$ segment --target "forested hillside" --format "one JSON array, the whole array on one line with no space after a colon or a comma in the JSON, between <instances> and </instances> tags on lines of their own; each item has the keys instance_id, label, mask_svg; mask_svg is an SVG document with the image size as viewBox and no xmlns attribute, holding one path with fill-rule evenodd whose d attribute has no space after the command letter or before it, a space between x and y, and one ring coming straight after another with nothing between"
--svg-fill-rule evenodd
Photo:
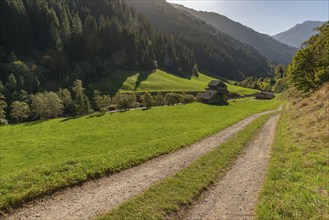
<instances>
[{"instance_id":1,"label":"forested hillside","mask_svg":"<svg viewBox=\"0 0 329 220\"><path fill-rule=\"evenodd\" d=\"M329 22L327 22L318 28L319 34L313 36L305 42L305 48L300 49L295 56L292 63L288 67L287 73L289 78L292 85L299 90L306 92L311 90L318 89L320 86L329 81Z\"/></svg>"},{"instance_id":2,"label":"forested hillside","mask_svg":"<svg viewBox=\"0 0 329 220\"><path fill-rule=\"evenodd\" d=\"M267 59L262 56L252 47L242 43L227 35L217 31L216 29L186 12L179 10L175 8L164 0L152 1L142 1L126 0L127 4L132 6L144 15L145 15L155 28L163 33L172 34L176 40L194 51L196 59L199 69L203 69L229 79L241 79L247 76L261 76L268 72Z\"/></svg>"},{"instance_id":3,"label":"forested hillside","mask_svg":"<svg viewBox=\"0 0 329 220\"><path fill-rule=\"evenodd\" d=\"M31 94L41 89L54 90L64 86L68 87L76 79L80 79L86 82L90 82L103 76L116 69L152 70L158 67L185 77L191 77L196 71L196 64L193 51L182 45L171 36L156 32L146 20L132 9L119 0L99 0L95 1L83 0L38 0L34 1L24 0L4 0L0 2L1 37L0 54L1 70L0 81L6 83L7 93L11 94L20 88Z\"/></svg>"},{"instance_id":4,"label":"forested hillside","mask_svg":"<svg viewBox=\"0 0 329 220\"><path fill-rule=\"evenodd\" d=\"M280 63L285 65L290 63L296 51L296 48L294 48L278 41L267 35L259 33L250 28L219 14L210 12L198 11L188 8L187 8L182 5L171 4L176 8L186 11L196 17L202 20L211 25L221 32L226 33L232 37L240 41L248 44L255 48L261 54L266 57L271 61L276 63Z\"/></svg>"}]
</instances>

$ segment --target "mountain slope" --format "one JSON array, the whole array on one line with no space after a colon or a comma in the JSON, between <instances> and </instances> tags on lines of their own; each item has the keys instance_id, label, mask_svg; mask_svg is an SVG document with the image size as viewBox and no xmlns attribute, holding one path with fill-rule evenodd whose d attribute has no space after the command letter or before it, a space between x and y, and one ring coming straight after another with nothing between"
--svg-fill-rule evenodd
<instances>
[{"instance_id":1,"label":"mountain slope","mask_svg":"<svg viewBox=\"0 0 329 220\"><path fill-rule=\"evenodd\" d=\"M295 25L295 26L290 29L286 31L273 36L272 37L277 40L286 44L299 48L303 42L304 42L308 39L313 35L317 33L313 29L320 26L325 22L317 21L307 21L303 23Z\"/></svg>"},{"instance_id":2,"label":"mountain slope","mask_svg":"<svg viewBox=\"0 0 329 220\"><path fill-rule=\"evenodd\" d=\"M40 0L36 1L24 0L2 0L0 6L0 81L4 82L7 89L5 96L9 97L13 93L22 89L29 93L35 93L44 89L53 91L72 84L75 79L81 79L87 84L100 78L116 69L153 70L158 67L180 76L191 77L196 71L195 58L193 52L168 35L157 32L146 19L120 0L99 0L95 1L83 0ZM8 86L8 77L12 78L12 86Z\"/></svg>"},{"instance_id":3,"label":"mountain slope","mask_svg":"<svg viewBox=\"0 0 329 220\"><path fill-rule=\"evenodd\" d=\"M134 91L141 92L164 92L175 91L173 92L204 91L208 87L208 83L216 78L200 73L198 77L193 77L190 79L182 78L158 69L152 72L142 71L123 71L119 70L112 73L108 76L103 78L98 82L91 85L91 87L96 89L103 93L113 93L113 88L122 92L130 92ZM259 90L242 87L226 83L228 91L232 93L236 93L240 95L250 95L254 94L259 91Z\"/></svg>"},{"instance_id":4,"label":"mountain slope","mask_svg":"<svg viewBox=\"0 0 329 220\"><path fill-rule=\"evenodd\" d=\"M248 45L240 42L230 36L217 31L216 29L186 12L179 10L175 8L164 0L152 1L145 0L141 1L126 0L127 4L133 7L139 12L143 14L158 31L173 35L173 37L181 43L194 51L199 68L212 72L220 76L231 79L241 79L247 76L261 76L268 71L267 62L266 58L260 55L255 49Z\"/></svg>"},{"instance_id":5,"label":"mountain slope","mask_svg":"<svg viewBox=\"0 0 329 220\"><path fill-rule=\"evenodd\" d=\"M252 46L257 49L259 53L268 58L270 61L279 63L286 64L290 63L293 56L296 51L296 49L289 46L280 42L265 34L259 33L248 27L243 25L217 13L198 11L181 6L183 5L172 4L175 8L180 9L186 11L196 17L211 25L220 31L226 33L231 36L242 42L246 43Z\"/></svg>"}]
</instances>

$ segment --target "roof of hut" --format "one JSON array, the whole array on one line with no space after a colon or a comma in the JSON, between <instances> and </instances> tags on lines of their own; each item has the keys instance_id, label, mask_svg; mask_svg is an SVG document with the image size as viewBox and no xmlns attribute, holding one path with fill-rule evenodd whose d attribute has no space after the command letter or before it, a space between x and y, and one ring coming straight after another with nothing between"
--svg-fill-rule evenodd
<instances>
[{"instance_id":1,"label":"roof of hut","mask_svg":"<svg viewBox=\"0 0 329 220\"><path fill-rule=\"evenodd\" d=\"M206 91L202 94L200 98L202 99L206 99L209 100L215 95L219 92L215 90L208 90Z\"/></svg>"},{"instance_id":2,"label":"roof of hut","mask_svg":"<svg viewBox=\"0 0 329 220\"><path fill-rule=\"evenodd\" d=\"M223 81L219 80L213 80L207 85L210 87L227 87L225 83Z\"/></svg>"}]
</instances>

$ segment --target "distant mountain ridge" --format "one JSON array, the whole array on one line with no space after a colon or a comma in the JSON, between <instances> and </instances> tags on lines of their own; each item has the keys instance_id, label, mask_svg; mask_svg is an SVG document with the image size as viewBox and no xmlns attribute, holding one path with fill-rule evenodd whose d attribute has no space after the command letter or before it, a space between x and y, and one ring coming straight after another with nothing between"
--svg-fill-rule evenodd
<instances>
[{"instance_id":1,"label":"distant mountain ridge","mask_svg":"<svg viewBox=\"0 0 329 220\"><path fill-rule=\"evenodd\" d=\"M256 49L249 45L241 42L224 33L223 33L187 12L175 8L164 0L151 1L147 0L125 0L126 3L145 16L155 29L163 33L169 34L183 45L190 49L194 52L199 69L211 72L218 76L230 79L240 80L247 76L255 76L260 77L269 74L268 60L257 51Z\"/></svg>"},{"instance_id":2,"label":"distant mountain ridge","mask_svg":"<svg viewBox=\"0 0 329 220\"><path fill-rule=\"evenodd\" d=\"M298 24L286 31L280 33L273 36L272 37L277 40L284 43L294 47L300 48L301 45L313 35L317 33L314 29L315 28L320 26L325 22L317 21L306 21L301 24Z\"/></svg>"},{"instance_id":3,"label":"distant mountain ridge","mask_svg":"<svg viewBox=\"0 0 329 220\"><path fill-rule=\"evenodd\" d=\"M177 4L171 4L176 8L185 11L211 25L220 31L229 35L242 42L250 45L256 49L262 55L269 59L269 61L275 62L283 64L289 64L297 49L277 41L268 35L259 33L250 28L232 20L222 15L216 13L210 12L197 11Z\"/></svg>"}]
</instances>

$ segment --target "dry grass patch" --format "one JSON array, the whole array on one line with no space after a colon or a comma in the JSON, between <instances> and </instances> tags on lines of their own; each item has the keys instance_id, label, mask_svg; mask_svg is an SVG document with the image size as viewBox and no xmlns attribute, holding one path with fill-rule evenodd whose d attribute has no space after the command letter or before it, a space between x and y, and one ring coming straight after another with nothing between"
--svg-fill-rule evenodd
<instances>
[{"instance_id":1,"label":"dry grass patch","mask_svg":"<svg viewBox=\"0 0 329 220\"><path fill-rule=\"evenodd\" d=\"M288 111L283 114L279 123L277 136L274 147L268 175L259 202L257 210L257 219L329 219L329 186L328 182L329 178L329 111L329 84L325 84L320 90L309 96L295 102Z\"/></svg>"}]
</instances>

